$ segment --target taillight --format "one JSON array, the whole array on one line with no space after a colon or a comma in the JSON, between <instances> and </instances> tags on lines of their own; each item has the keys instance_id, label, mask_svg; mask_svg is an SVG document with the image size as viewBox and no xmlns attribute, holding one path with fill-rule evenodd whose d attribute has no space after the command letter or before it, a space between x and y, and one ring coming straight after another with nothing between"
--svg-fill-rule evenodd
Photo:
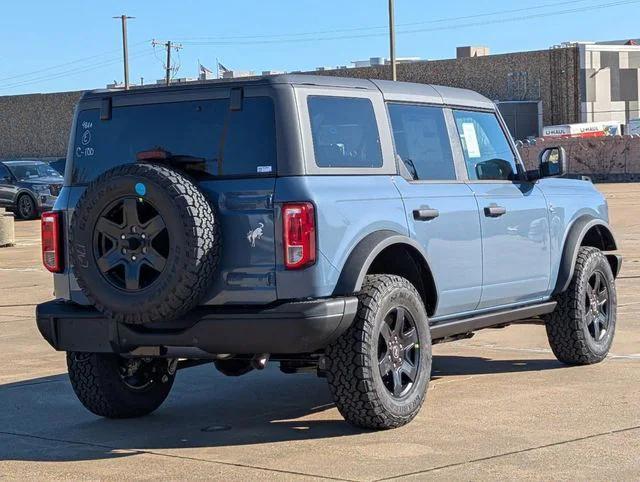
<instances>
[{"instance_id":1,"label":"taillight","mask_svg":"<svg viewBox=\"0 0 640 482\"><path fill-rule=\"evenodd\" d=\"M301 203L285 203L282 208L284 249L284 261L286 269L298 269L306 267L315 263L316 259L316 233L314 207L312 203L306 202Z\"/></svg>"},{"instance_id":2,"label":"taillight","mask_svg":"<svg viewBox=\"0 0 640 482\"><path fill-rule=\"evenodd\" d=\"M43 264L48 271L55 273L62 272L63 268L62 248L61 237L61 229L62 217L60 212L44 212L41 217L42 249Z\"/></svg>"}]
</instances>

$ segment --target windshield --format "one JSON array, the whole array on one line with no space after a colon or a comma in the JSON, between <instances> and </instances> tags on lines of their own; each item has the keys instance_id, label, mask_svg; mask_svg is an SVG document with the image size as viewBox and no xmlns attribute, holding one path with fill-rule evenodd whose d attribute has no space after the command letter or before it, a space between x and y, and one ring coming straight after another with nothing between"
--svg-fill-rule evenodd
<instances>
[{"instance_id":1,"label":"windshield","mask_svg":"<svg viewBox=\"0 0 640 482\"><path fill-rule=\"evenodd\" d=\"M7 163L6 165L12 173L18 180L23 181L41 178L58 178L62 179L62 176L54 169L44 162L37 162L39 163L16 164L11 164Z\"/></svg>"}]
</instances>

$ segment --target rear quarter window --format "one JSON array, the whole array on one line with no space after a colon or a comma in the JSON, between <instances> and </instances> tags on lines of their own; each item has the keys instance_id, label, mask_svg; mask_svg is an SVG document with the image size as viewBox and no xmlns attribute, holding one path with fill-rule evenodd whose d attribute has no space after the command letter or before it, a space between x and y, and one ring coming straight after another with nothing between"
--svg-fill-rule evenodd
<instances>
[{"instance_id":1,"label":"rear quarter window","mask_svg":"<svg viewBox=\"0 0 640 482\"><path fill-rule=\"evenodd\" d=\"M73 183L87 183L106 171L119 165L136 162L140 153L160 149L175 157L186 161L198 171L211 176L263 176L276 175L276 146L274 104L270 97L249 97L244 99L241 111L230 111L228 99L223 99L114 107L111 120L100 120L99 109L83 110L79 114L74 144L72 179Z\"/></svg>"},{"instance_id":2,"label":"rear quarter window","mask_svg":"<svg viewBox=\"0 0 640 482\"><path fill-rule=\"evenodd\" d=\"M368 99L360 98L325 96L309 96L307 100L313 144L315 160L317 167L377 168L382 166L383 162L378 128L372 102Z\"/></svg>"}]
</instances>

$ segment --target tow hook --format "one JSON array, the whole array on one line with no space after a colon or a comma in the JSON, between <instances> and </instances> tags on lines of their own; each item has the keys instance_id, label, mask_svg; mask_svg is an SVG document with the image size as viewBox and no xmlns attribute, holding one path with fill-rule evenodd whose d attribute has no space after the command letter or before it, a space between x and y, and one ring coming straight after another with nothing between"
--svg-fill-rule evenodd
<instances>
[{"instance_id":1,"label":"tow hook","mask_svg":"<svg viewBox=\"0 0 640 482\"><path fill-rule=\"evenodd\" d=\"M260 370L264 369L269 359L270 355L271 354L255 354L251 360L251 366L255 369Z\"/></svg>"}]
</instances>

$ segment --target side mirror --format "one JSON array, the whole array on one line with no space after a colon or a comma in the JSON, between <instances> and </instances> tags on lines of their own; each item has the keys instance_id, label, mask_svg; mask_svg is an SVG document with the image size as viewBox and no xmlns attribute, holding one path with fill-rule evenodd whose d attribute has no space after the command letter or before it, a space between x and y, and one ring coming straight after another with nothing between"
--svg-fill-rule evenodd
<instances>
[{"instance_id":1,"label":"side mirror","mask_svg":"<svg viewBox=\"0 0 640 482\"><path fill-rule=\"evenodd\" d=\"M564 176L567 172L567 158L565 149L562 147L550 147L545 149L540 153L539 160L539 178L556 177Z\"/></svg>"}]
</instances>

